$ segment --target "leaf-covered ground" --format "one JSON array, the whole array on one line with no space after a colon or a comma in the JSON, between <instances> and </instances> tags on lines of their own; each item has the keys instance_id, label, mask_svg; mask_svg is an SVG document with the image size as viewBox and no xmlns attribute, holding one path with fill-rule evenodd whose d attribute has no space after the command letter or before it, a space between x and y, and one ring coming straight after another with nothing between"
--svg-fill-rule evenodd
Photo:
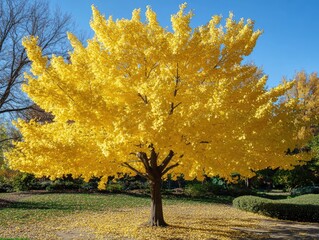
<instances>
[{"instance_id":1,"label":"leaf-covered ground","mask_svg":"<svg viewBox=\"0 0 319 240\"><path fill-rule=\"evenodd\" d=\"M319 224L304 224L285 221L280 221L241 211L233 208L229 205L194 201L176 200L165 200L164 212L166 220L171 226L164 228L157 228L147 227L142 224L147 221L149 213L149 199L124 195L76 194L0 194L0 200L3 204L0 208L0 238L55 239L173 239L272 239L279 237L293 239L314 239L319 233Z\"/></svg>"}]
</instances>

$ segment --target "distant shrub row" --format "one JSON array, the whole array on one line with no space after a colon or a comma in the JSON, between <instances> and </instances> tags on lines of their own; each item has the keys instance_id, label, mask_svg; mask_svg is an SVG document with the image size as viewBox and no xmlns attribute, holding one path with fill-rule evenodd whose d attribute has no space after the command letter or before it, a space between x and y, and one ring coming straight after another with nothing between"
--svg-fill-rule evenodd
<instances>
[{"instance_id":1,"label":"distant shrub row","mask_svg":"<svg viewBox=\"0 0 319 240\"><path fill-rule=\"evenodd\" d=\"M185 193L187 196L196 197L204 197L212 195L225 195L232 196L234 197L252 193L252 190L249 189L241 186L241 185L230 184L226 184L226 183L221 181L217 183L211 181L203 183L199 182L195 182L187 183L185 187Z\"/></svg>"},{"instance_id":2,"label":"distant shrub row","mask_svg":"<svg viewBox=\"0 0 319 240\"><path fill-rule=\"evenodd\" d=\"M69 190L86 191L92 191L97 190L98 179L93 178L87 183L82 180L84 179L74 179L68 176L54 181L49 181L51 180L45 178L39 179L35 178L34 175L26 173L18 173L11 178L0 178L0 192L26 191L31 190L36 190L59 191Z\"/></svg>"},{"instance_id":3,"label":"distant shrub row","mask_svg":"<svg viewBox=\"0 0 319 240\"><path fill-rule=\"evenodd\" d=\"M85 182L82 178L74 178L70 175L52 181L47 178L36 178L32 174L16 172L12 177L8 178L0 177L0 192L24 191L35 190L60 191L69 191L92 192L99 191L97 187L100 179L98 178L92 178L89 182ZM186 181L182 175L173 180L170 176L162 182L162 189L164 194L174 194L178 188L179 192L178 195L184 195L197 198L214 196L215 195L225 195L235 197L252 193L252 191L241 184L229 184L224 179L217 177L211 178L207 178L203 181L194 180ZM147 181L138 176L133 176L118 174L117 178L114 176L109 178L106 187L106 191L109 192L115 193L138 190L139 193L149 194L149 186Z\"/></svg>"},{"instance_id":4,"label":"distant shrub row","mask_svg":"<svg viewBox=\"0 0 319 240\"><path fill-rule=\"evenodd\" d=\"M252 212L257 213L276 218L280 219L297 221L308 222L319 222L319 207L318 200L319 196L311 194L302 196L302 201L300 201L299 197L283 200L272 200L254 196L243 196L233 199L233 206L239 209Z\"/></svg>"},{"instance_id":5,"label":"distant shrub row","mask_svg":"<svg viewBox=\"0 0 319 240\"><path fill-rule=\"evenodd\" d=\"M0 192L26 191L33 190L61 191L67 191L94 192L98 191L98 184L101 179L94 177L89 182L85 182L82 178L74 178L70 175L65 176L56 180L52 181L47 178L35 178L35 176L31 174L25 173L17 173L10 178L4 178L0 176ZM131 177L129 180L117 179L114 182L112 177L106 187L106 191L111 192L120 192L124 191L128 189L144 189L149 187L145 181L141 181L135 177Z\"/></svg>"}]
</instances>

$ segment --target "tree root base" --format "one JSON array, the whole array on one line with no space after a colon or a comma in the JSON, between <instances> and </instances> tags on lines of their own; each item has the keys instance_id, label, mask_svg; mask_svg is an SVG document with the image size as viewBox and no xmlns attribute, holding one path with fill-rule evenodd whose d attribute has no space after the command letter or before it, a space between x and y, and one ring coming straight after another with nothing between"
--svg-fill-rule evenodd
<instances>
[{"instance_id":1,"label":"tree root base","mask_svg":"<svg viewBox=\"0 0 319 240\"><path fill-rule=\"evenodd\" d=\"M140 225L143 227L167 227L169 226L166 222L162 223L153 223L149 221L147 222L146 222Z\"/></svg>"}]
</instances>

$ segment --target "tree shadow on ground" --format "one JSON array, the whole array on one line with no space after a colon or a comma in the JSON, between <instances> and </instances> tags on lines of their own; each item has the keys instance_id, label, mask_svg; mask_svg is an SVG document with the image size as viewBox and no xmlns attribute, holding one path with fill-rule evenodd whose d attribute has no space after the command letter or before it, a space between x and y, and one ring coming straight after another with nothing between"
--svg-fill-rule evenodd
<instances>
[{"instance_id":1,"label":"tree shadow on ground","mask_svg":"<svg viewBox=\"0 0 319 240\"><path fill-rule=\"evenodd\" d=\"M69 205L68 206L57 204L40 203L34 202L26 202L20 201L14 202L16 201L11 201L0 199L0 210L5 208L18 209L26 209L24 210L33 209L46 209L65 210L70 210L70 207L73 207Z\"/></svg>"},{"instance_id":2,"label":"tree shadow on ground","mask_svg":"<svg viewBox=\"0 0 319 240\"><path fill-rule=\"evenodd\" d=\"M10 205L11 204L15 203L14 202L9 200L4 199L0 199L0 209L4 208Z\"/></svg>"},{"instance_id":3,"label":"tree shadow on ground","mask_svg":"<svg viewBox=\"0 0 319 240\"><path fill-rule=\"evenodd\" d=\"M260 226L256 229L241 226L233 228L241 232L245 233L249 236L258 239L287 239L291 240L312 239L319 239L319 224L315 223L304 223L289 221L283 221L275 219L271 219L267 220L263 220L260 224ZM239 238L243 240L247 238L245 238Z\"/></svg>"},{"instance_id":4,"label":"tree shadow on ground","mask_svg":"<svg viewBox=\"0 0 319 240\"><path fill-rule=\"evenodd\" d=\"M290 239L294 240L309 239L319 239L319 224L315 223L304 223L289 221L284 221L273 219L261 220L257 218L242 219L239 221L231 221L230 219L210 218L204 218L200 219L195 219L200 223L195 226L184 226L177 224L170 225L176 231L194 231L207 233L211 232L214 236L218 236L220 238L227 238L240 240L251 239ZM226 230L225 227L229 227Z\"/></svg>"},{"instance_id":5,"label":"tree shadow on ground","mask_svg":"<svg viewBox=\"0 0 319 240\"><path fill-rule=\"evenodd\" d=\"M225 195L218 196L218 195L203 197L191 197L184 194L163 194L162 197L165 200L176 200L184 202L188 202L209 203L226 204L228 205L232 204L232 199L233 201L234 197ZM125 195L137 197L139 198L150 199L150 195L145 193L127 192L122 193Z\"/></svg>"}]
</instances>

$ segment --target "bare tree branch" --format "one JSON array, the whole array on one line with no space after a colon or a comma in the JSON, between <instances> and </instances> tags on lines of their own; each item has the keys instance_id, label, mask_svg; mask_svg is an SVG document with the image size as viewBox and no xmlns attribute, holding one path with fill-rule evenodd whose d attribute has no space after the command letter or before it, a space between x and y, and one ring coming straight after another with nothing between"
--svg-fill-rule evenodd
<instances>
[{"instance_id":1,"label":"bare tree branch","mask_svg":"<svg viewBox=\"0 0 319 240\"><path fill-rule=\"evenodd\" d=\"M29 70L30 62L27 58L25 50L21 44L23 37L30 35L37 36L39 45L42 49L44 55L67 53L67 41L66 32L71 29L71 17L67 14L63 14L58 10L55 12L50 12L49 1L45 0L36 0L32 1L26 0L6 0L0 2L0 115L6 116L21 113L32 105L32 103L25 94L21 92L20 86L24 81L22 73Z\"/></svg>"},{"instance_id":2,"label":"bare tree branch","mask_svg":"<svg viewBox=\"0 0 319 240\"><path fill-rule=\"evenodd\" d=\"M1 139L0 142L1 143L12 140L16 140L20 138L21 137L10 137L12 138Z\"/></svg>"},{"instance_id":3,"label":"bare tree branch","mask_svg":"<svg viewBox=\"0 0 319 240\"><path fill-rule=\"evenodd\" d=\"M8 109L0 110L0 114L5 113L11 112L22 111L27 110L33 107L31 106L33 105L21 108Z\"/></svg>"}]
</instances>

